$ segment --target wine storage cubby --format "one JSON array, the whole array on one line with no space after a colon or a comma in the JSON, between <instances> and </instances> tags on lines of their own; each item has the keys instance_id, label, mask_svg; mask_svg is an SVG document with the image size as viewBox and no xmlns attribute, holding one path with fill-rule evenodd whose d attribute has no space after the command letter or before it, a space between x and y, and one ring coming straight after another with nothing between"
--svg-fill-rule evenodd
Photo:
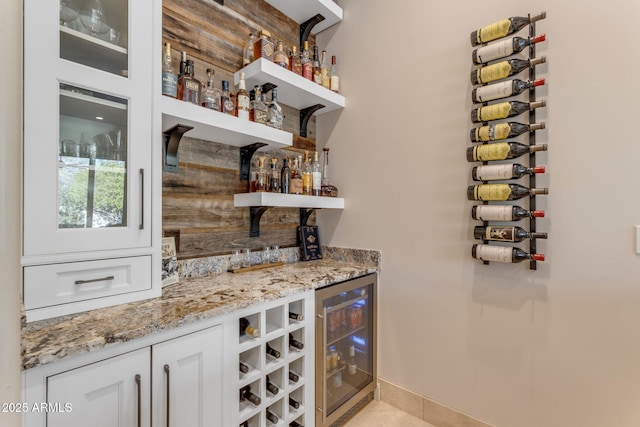
<instances>
[{"instance_id":1,"label":"wine storage cubby","mask_svg":"<svg viewBox=\"0 0 640 427\"><path fill-rule=\"evenodd\" d=\"M529 269L536 270L538 261L544 261L544 255L538 253L537 239L547 239L547 233L539 231L536 218L546 215L538 209L537 197L548 194L548 188L537 188L536 174L547 172L540 162L539 152L547 150L547 144L541 144L539 135L546 128L546 124L537 120L536 112L546 106L546 100L540 97L536 88L545 84L546 76L540 78L539 65L546 63L546 56L536 53L536 46L547 39L545 34L537 34L536 22L546 18L546 11L536 15L506 18L471 33L472 57L473 68L471 74L473 109L471 115L472 128L470 135L472 147L467 149L467 159L471 164L474 183L467 188L467 199L483 203L472 208L472 219L482 221L482 226L474 226L474 237L482 242L473 245L472 256L486 264L493 261L514 263L529 260Z\"/></svg>"},{"instance_id":2,"label":"wine storage cubby","mask_svg":"<svg viewBox=\"0 0 640 427\"><path fill-rule=\"evenodd\" d=\"M225 351L226 361L225 389L238 391L225 395L225 425L257 427L288 426L294 421L307 427L314 425L314 348L314 295L313 290L246 308L235 313L225 325L226 342L232 343ZM258 329L258 333L251 334L252 328Z\"/></svg>"}]
</instances>

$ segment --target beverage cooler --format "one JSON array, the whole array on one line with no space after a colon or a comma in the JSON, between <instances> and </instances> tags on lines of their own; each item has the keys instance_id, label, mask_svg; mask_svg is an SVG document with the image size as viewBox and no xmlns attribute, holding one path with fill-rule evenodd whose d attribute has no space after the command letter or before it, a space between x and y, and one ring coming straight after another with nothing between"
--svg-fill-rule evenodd
<instances>
[{"instance_id":1,"label":"beverage cooler","mask_svg":"<svg viewBox=\"0 0 640 427\"><path fill-rule=\"evenodd\" d=\"M377 331L376 291L377 281L376 273L316 290L316 427L340 426L365 404L372 399L377 380Z\"/></svg>"}]
</instances>

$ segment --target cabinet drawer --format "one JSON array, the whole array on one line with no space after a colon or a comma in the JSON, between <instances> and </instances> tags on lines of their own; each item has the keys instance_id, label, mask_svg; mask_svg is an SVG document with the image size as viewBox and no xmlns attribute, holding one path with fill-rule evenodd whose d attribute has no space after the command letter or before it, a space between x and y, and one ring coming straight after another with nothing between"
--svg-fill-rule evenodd
<instances>
[{"instance_id":1,"label":"cabinet drawer","mask_svg":"<svg viewBox=\"0 0 640 427\"><path fill-rule=\"evenodd\" d=\"M28 267L24 268L24 303L27 310L105 297L151 289L151 256L141 256L139 257L123 258Z\"/></svg>"}]
</instances>

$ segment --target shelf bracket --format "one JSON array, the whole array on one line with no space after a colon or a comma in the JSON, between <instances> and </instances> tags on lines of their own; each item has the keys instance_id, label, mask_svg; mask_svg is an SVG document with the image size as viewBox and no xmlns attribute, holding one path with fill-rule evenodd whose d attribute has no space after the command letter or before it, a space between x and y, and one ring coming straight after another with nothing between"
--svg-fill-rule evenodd
<instances>
[{"instance_id":1,"label":"shelf bracket","mask_svg":"<svg viewBox=\"0 0 640 427\"><path fill-rule=\"evenodd\" d=\"M317 208L300 208L300 226L307 226L307 223L311 215Z\"/></svg>"},{"instance_id":2,"label":"shelf bracket","mask_svg":"<svg viewBox=\"0 0 640 427\"><path fill-rule=\"evenodd\" d=\"M260 221L263 214L266 210L271 207L265 206L260 206L258 207L250 207L250 237L260 237Z\"/></svg>"},{"instance_id":3,"label":"shelf bracket","mask_svg":"<svg viewBox=\"0 0 640 427\"><path fill-rule=\"evenodd\" d=\"M194 128L191 126L178 124L163 132L163 158L164 162L163 167L163 171L174 172L178 171L178 150L179 144L184 134L185 133Z\"/></svg>"},{"instance_id":4,"label":"shelf bracket","mask_svg":"<svg viewBox=\"0 0 640 427\"><path fill-rule=\"evenodd\" d=\"M320 14L316 14L315 16L300 24L300 52L304 51L303 50L304 41L308 40L309 36L311 33L312 28L320 22L326 18Z\"/></svg>"},{"instance_id":5,"label":"shelf bracket","mask_svg":"<svg viewBox=\"0 0 640 427\"><path fill-rule=\"evenodd\" d=\"M253 144L247 145L240 148L240 179L248 181L249 179L249 175L252 155L260 148L267 145L266 143L255 143Z\"/></svg>"},{"instance_id":6,"label":"shelf bracket","mask_svg":"<svg viewBox=\"0 0 640 427\"><path fill-rule=\"evenodd\" d=\"M300 110L300 137L307 137L307 128L308 122L313 114L318 110L325 107L324 105L320 104L315 105L311 106L304 109Z\"/></svg>"}]
</instances>

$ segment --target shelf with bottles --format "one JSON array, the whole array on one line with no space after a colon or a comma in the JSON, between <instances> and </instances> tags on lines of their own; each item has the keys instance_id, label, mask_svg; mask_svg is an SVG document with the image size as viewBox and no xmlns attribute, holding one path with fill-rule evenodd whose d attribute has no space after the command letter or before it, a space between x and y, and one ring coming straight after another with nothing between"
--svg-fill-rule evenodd
<instances>
[{"instance_id":1,"label":"shelf with bottles","mask_svg":"<svg viewBox=\"0 0 640 427\"><path fill-rule=\"evenodd\" d=\"M318 14L323 15L324 19L314 26L314 33L316 34L337 23L341 22L343 18L343 9L333 0L267 0L267 2L295 21L299 24L304 23Z\"/></svg>"},{"instance_id":2,"label":"shelf with bottles","mask_svg":"<svg viewBox=\"0 0 640 427\"><path fill-rule=\"evenodd\" d=\"M291 194L264 192L255 192L251 193L242 193L234 195L234 207L252 207L256 206L271 207L279 207L300 208L319 209L323 208L330 209L344 209L344 199L340 198Z\"/></svg>"},{"instance_id":3,"label":"shelf with bottles","mask_svg":"<svg viewBox=\"0 0 640 427\"><path fill-rule=\"evenodd\" d=\"M323 106L313 113L319 115L345 107L345 97L299 75L264 58L259 58L235 73L234 78L234 84L238 84L241 72L244 72L247 87L261 86L267 82L277 87L278 97L278 102L299 110L315 105Z\"/></svg>"}]
</instances>

